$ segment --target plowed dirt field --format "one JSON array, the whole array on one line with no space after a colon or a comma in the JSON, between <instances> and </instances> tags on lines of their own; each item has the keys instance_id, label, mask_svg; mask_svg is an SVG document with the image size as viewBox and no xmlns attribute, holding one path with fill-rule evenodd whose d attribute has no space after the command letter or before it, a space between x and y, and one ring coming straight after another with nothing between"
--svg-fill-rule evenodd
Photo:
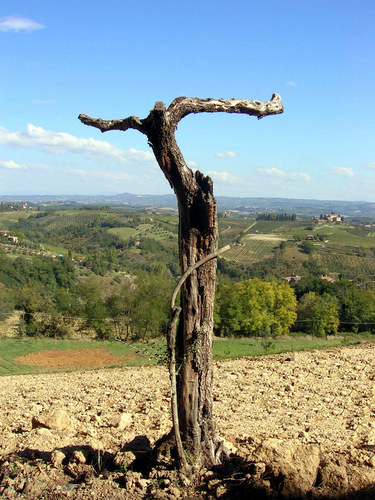
<instances>
[{"instance_id":1,"label":"plowed dirt field","mask_svg":"<svg viewBox=\"0 0 375 500\"><path fill-rule=\"evenodd\" d=\"M44 498L110 499L125 498L289 498L375 498L375 344L361 344L322 351L304 352L217 362L214 374L214 408L218 434L223 438L232 455L222 468L206 472L193 482L182 482L173 470L146 470L154 442L170 430L170 390L167 370L163 367L101 369L66 373L4 377L0 378L0 498ZM100 366L114 361L100 358L106 353L95 351L95 359L85 350L78 353L67 353L66 366ZM46 355L52 363L53 354L45 352L22 361L42 363Z\"/></svg>"}]
</instances>

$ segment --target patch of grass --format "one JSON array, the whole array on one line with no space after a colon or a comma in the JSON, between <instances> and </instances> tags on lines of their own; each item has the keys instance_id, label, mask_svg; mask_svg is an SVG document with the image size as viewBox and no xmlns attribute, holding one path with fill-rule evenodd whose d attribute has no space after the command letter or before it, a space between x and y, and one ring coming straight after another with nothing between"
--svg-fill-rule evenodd
<instances>
[{"instance_id":1,"label":"patch of grass","mask_svg":"<svg viewBox=\"0 0 375 500\"><path fill-rule=\"evenodd\" d=\"M53 371L64 371L64 369L56 369L22 365L15 362L16 357L45 350L91 349L104 348L112 355L120 357L128 357L129 359L110 366L108 368L123 366L142 366L166 363L166 353L165 340L161 339L145 343L136 342L94 341L40 339L0 339L0 376L49 373ZM231 338L215 339L213 343L213 354L215 360L233 359L238 358L260 356L267 354L274 354L307 350L331 348L335 346L348 345L360 341L375 341L375 335L369 333L360 335L348 334L319 338L306 336L275 338L265 350L264 340L260 338Z\"/></svg>"},{"instance_id":2,"label":"patch of grass","mask_svg":"<svg viewBox=\"0 0 375 500\"><path fill-rule=\"evenodd\" d=\"M27 211L13 211L11 212L0 212L0 229L8 229L7 224L17 222L19 219L28 217L31 213Z\"/></svg>"},{"instance_id":3,"label":"patch of grass","mask_svg":"<svg viewBox=\"0 0 375 500\"><path fill-rule=\"evenodd\" d=\"M348 335L342 336L340 335L321 338L306 336L291 338L278 338L274 339L273 343L265 349L263 343L265 342L260 338L227 338L214 340L213 345L214 360L232 359L235 358L259 356L267 354L276 354L280 353L329 348L345 344L347 345L362 340L371 341L375 341L375 336L363 335Z\"/></svg>"},{"instance_id":4,"label":"patch of grass","mask_svg":"<svg viewBox=\"0 0 375 500\"><path fill-rule=\"evenodd\" d=\"M68 251L66 248L58 246L55 246L47 243L43 243L42 246L44 249L48 251L53 253L53 254L57 255L61 254L65 256L68 256Z\"/></svg>"},{"instance_id":5,"label":"patch of grass","mask_svg":"<svg viewBox=\"0 0 375 500\"><path fill-rule=\"evenodd\" d=\"M120 227L116 228L109 228L108 232L117 236L124 241L128 241L134 235L140 231L135 228L129 227Z\"/></svg>"}]
</instances>

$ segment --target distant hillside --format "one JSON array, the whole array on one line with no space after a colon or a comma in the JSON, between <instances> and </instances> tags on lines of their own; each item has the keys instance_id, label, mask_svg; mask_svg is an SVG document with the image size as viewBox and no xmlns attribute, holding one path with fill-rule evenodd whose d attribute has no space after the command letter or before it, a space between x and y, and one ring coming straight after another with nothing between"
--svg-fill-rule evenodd
<instances>
[{"instance_id":1,"label":"distant hillside","mask_svg":"<svg viewBox=\"0 0 375 500\"><path fill-rule=\"evenodd\" d=\"M324 213L335 212L347 217L362 217L375 218L375 203L325 200L295 199L282 198L240 197L229 197L217 196L218 206L221 211L235 210L245 214L253 214L259 212L266 212L275 213L280 212L295 213L301 217L310 217ZM163 195L138 195L126 193L115 195L99 195L95 196L81 195L60 195L56 196L48 195L0 196L0 201L7 203L17 203L26 202L38 205L53 205L59 207L102 205L139 209L148 208L177 210L176 198L173 194Z\"/></svg>"},{"instance_id":2,"label":"distant hillside","mask_svg":"<svg viewBox=\"0 0 375 500\"><path fill-rule=\"evenodd\" d=\"M343 216L350 217L367 217L371 218L375 217L375 203L364 202L360 202L324 200L300 199L276 198L252 198L218 197L219 210L231 210L235 209L251 213L261 212L280 213L295 213L299 216L311 217L315 215L320 215L320 213L338 213Z\"/></svg>"}]
</instances>

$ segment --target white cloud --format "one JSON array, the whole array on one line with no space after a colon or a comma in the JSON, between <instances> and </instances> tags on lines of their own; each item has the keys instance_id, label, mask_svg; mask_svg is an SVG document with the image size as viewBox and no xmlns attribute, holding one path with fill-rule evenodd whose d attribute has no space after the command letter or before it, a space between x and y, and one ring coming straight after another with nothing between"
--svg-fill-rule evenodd
<instances>
[{"instance_id":1,"label":"white cloud","mask_svg":"<svg viewBox=\"0 0 375 500\"><path fill-rule=\"evenodd\" d=\"M331 173L334 173L332 174L342 176L347 178L351 178L355 177L354 171L350 168L337 166L332 168Z\"/></svg>"},{"instance_id":2,"label":"white cloud","mask_svg":"<svg viewBox=\"0 0 375 500\"><path fill-rule=\"evenodd\" d=\"M293 81L289 81L288 83L287 81L287 86L296 87L297 87L297 84Z\"/></svg>"},{"instance_id":3,"label":"white cloud","mask_svg":"<svg viewBox=\"0 0 375 500\"><path fill-rule=\"evenodd\" d=\"M134 148L130 148L126 151L123 152L127 153L129 157L129 161L130 159L141 162L150 161L156 161L154 156L152 152L138 150Z\"/></svg>"},{"instance_id":4,"label":"white cloud","mask_svg":"<svg viewBox=\"0 0 375 500\"><path fill-rule=\"evenodd\" d=\"M99 170L92 170L74 169L70 169L65 172L69 175L76 176L81 178L88 179L95 179L124 180L128 180L133 177L124 172L114 172Z\"/></svg>"},{"instance_id":5,"label":"white cloud","mask_svg":"<svg viewBox=\"0 0 375 500\"><path fill-rule=\"evenodd\" d=\"M226 151L224 152L220 152L215 155L216 157L221 158L236 158L237 156L237 154L235 152L231 151Z\"/></svg>"},{"instance_id":6,"label":"white cloud","mask_svg":"<svg viewBox=\"0 0 375 500\"><path fill-rule=\"evenodd\" d=\"M198 163L194 161L187 161L187 165L193 169L196 169L198 167Z\"/></svg>"},{"instance_id":7,"label":"white cloud","mask_svg":"<svg viewBox=\"0 0 375 500\"><path fill-rule=\"evenodd\" d=\"M17 163L15 161L11 160L4 160L0 159L0 168L3 168L13 170L17 170L29 168L26 165Z\"/></svg>"},{"instance_id":8,"label":"white cloud","mask_svg":"<svg viewBox=\"0 0 375 500\"><path fill-rule=\"evenodd\" d=\"M27 33L44 28L43 25L25 17L9 16L0 20L0 31L7 32L27 32Z\"/></svg>"},{"instance_id":9,"label":"white cloud","mask_svg":"<svg viewBox=\"0 0 375 500\"><path fill-rule=\"evenodd\" d=\"M281 178L286 179L290 181L299 181L310 182L310 175L306 173L302 172L287 173L282 170L273 167L271 168L258 168L257 170L260 175L265 176L277 178Z\"/></svg>"},{"instance_id":10,"label":"white cloud","mask_svg":"<svg viewBox=\"0 0 375 500\"><path fill-rule=\"evenodd\" d=\"M260 175L272 177L284 178L287 177L287 174L283 171L273 167L271 168L258 168L257 170Z\"/></svg>"},{"instance_id":11,"label":"white cloud","mask_svg":"<svg viewBox=\"0 0 375 500\"><path fill-rule=\"evenodd\" d=\"M212 177L214 181L223 182L231 184L240 185L246 184L246 181L242 178L236 176L227 172L208 171L207 174L211 177Z\"/></svg>"},{"instance_id":12,"label":"white cloud","mask_svg":"<svg viewBox=\"0 0 375 500\"><path fill-rule=\"evenodd\" d=\"M298 172L296 173L290 173L288 177L292 180L298 181L302 181L309 182L310 180L310 175L306 173L302 172Z\"/></svg>"},{"instance_id":13,"label":"white cloud","mask_svg":"<svg viewBox=\"0 0 375 500\"><path fill-rule=\"evenodd\" d=\"M133 148L125 151L116 147L105 141L101 141L91 138L87 139L83 138L79 138L65 132L55 132L44 130L43 128L28 124L25 131L9 131L3 127L0 127L0 144L30 148L37 148L55 154L71 153L87 155L91 157L95 156L99 156L119 161L126 164L131 161L140 162L147 162L154 161L154 157L152 153L145 151L140 151Z\"/></svg>"},{"instance_id":14,"label":"white cloud","mask_svg":"<svg viewBox=\"0 0 375 500\"><path fill-rule=\"evenodd\" d=\"M364 166L364 168L372 170L375 170L375 162L372 162Z\"/></svg>"}]
</instances>

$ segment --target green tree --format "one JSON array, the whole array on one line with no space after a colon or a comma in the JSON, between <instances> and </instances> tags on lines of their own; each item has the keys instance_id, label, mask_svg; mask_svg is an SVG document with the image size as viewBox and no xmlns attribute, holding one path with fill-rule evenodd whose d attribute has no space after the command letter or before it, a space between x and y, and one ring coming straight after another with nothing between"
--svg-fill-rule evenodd
<instances>
[{"instance_id":1,"label":"green tree","mask_svg":"<svg viewBox=\"0 0 375 500\"><path fill-rule=\"evenodd\" d=\"M132 324L133 322L136 337L145 338L149 336L156 336L165 333L170 314L169 301L173 288L171 278L167 273L163 272L149 274L141 271L137 276L135 282L132 317Z\"/></svg>"},{"instance_id":2,"label":"green tree","mask_svg":"<svg viewBox=\"0 0 375 500\"><path fill-rule=\"evenodd\" d=\"M310 257L310 258L303 263L303 266L310 275L315 276L320 276L324 273L320 265L316 259Z\"/></svg>"},{"instance_id":3,"label":"green tree","mask_svg":"<svg viewBox=\"0 0 375 500\"><path fill-rule=\"evenodd\" d=\"M128 287L124 288L122 295L111 295L106 299L105 304L107 309L107 313L111 320L112 326L116 337L126 341L132 336L132 324L131 313L133 301L131 295L131 291Z\"/></svg>"},{"instance_id":4,"label":"green tree","mask_svg":"<svg viewBox=\"0 0 375 500\"><path fill-rule=\"evenodd\" d=\"M93 329L99 339L109 339L112 335L111 325L108 321L108 311L105 302L102 297L102 290L99 285L99 284L95 279L91 279L79 286L79 292L82 302L82 307L81 312L84 316L86 320L85 323L85 327Z\"/></svg>"},{"instance_id":5,"label":"green tree","mask_svg":"<svg viewBox=\"0 0 375 500\"><path fill-rule=\"evenodd\" d=\"M293 290L285 283L281 284L265 282L255 278L230 285L222 285L218 290L215 308L216 330L221 335L249 336L262 335L269 332L274 335L286 334L296 319L296 310L297 302Z\"/></svg>"},{"instance_id":6,"label":"green tree","mask_svg":"<svg viewBox=\"0 0 375 500\"><path fill-rule=\"evenodd\" d=\"M12 296L9 290L1 282L0 285L0 320L4 320L13 310L14 308L14 301Z\"/></svg>"},{"instance_id":7,"label":"green tree","mask_svg":"<svg viewBox=\"0 0 375 500\"><path fill-rule=\"evenodd\" d=\"M375 322L375 298L373 290L360 290L352 283L346 280L342 280L335 283L333 289L338 299L340 308L339 313L341 325L344 330L356 332L372 329L373 325L370 327L366 324Z\"/></svg>"},{"instance_id":8,"label":"green tree","mask_svg":"<svg viewBox=\"0 0 375 500\"><path fill-rule=\"evenodd\" d=\"M313 245L310 241L303 241L299 246L303 253L309 254L309 255L313 253L315 249Z\"/></svg>"},{"instance_id":9,"label":"green tree","mask_svg":"<svg viewBox=\"0 0 375 500\"><path fill-rule=\"evenodd\" d=\"M21 289L17 289L15 307L23 312L22 322L20 325L21 334L25 334L30 336L34 336L40 334L39 328L39 324L37 320L37 313L39 312L44 313L49 312L51 302L46 288L40 284L28 283Z\"/></svg>"},{"instance_id":10,"label":"green tree","mask_svg":"<svg viewBox=\"0 0 375 500\"><path fill-rule=\"evenodd\" d=\"M338 302L335 297L327 293L323 293L323 295L318 295L314 292L309 292L302 296L298 304L297 328L302 331L319 336L322 336L326 334L336 334L339 326Z\"/></svg>"},{"instance_id":11,"label":"green tree","mask_svg":"<svg viewBox=\"0 0 375 500\"><path fill-rule=\"evenodd\" d=\"M309 274L308 276L304 277L299 281L293 285L294 290L298 300L305 294L309 292L314 292L319 295L321 295L324 293L329 293L334 295L334 285L326 280L321 279L321 277L313 274Z\"/></svg>"},{"instance_id":12,"label":"green tree","mask_svg":"<svg viewBox=\"0 0 375 500\"><path fill-rule=\"evenodd\" d=\"M274 321L272 329L274 335L284 335L289 333L291 327L297 318L297 302L295 294L292 288L287 283L283 282L280 284L273 283L275 299L273 312L274 316Z\"/></svg>"}]
</instances>

